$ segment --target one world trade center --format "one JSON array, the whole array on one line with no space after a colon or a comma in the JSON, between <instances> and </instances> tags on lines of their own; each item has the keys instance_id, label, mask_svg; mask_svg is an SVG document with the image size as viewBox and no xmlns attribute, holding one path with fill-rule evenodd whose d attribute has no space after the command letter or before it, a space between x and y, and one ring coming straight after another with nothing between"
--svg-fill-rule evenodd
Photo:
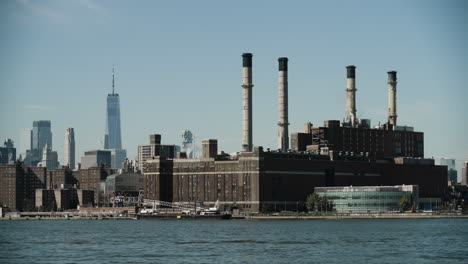
<instances>
[{"instance_id":1,"label":"one world trade center","mask_svg":"<svg viewBox=\"0 0 468 264\"><path fill-rule=\"evenodd\" d=\"M112 168L121 168L122 163L126 158L126 150L122 149L121 134L120 111L120 105L119 94L115 92L115 81L114 70L113 68L112 83L112 93L109 93L107 97L106 122L104 145L104 149L111 151Z\"/></svg>"}]
</instances>

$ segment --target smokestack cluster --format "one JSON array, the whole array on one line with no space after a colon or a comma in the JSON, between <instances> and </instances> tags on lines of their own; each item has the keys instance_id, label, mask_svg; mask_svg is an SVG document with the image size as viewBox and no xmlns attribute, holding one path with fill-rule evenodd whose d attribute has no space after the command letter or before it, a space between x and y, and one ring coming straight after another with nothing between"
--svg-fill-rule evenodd
<instances>
[{"instance_id":1,"label":"smokestack cluster","mask_svg":"<svg viewBox=\"0 0 468 264\"><path fill-rule=\"evenodd\" d=\"M346 67L347 69L347 85L346 92L347 92L346 99L346 110L347 114L346 121L351 127L356 127L357 123L356 116L356 92L357 90L355 86L355 68L357 68L353 65L351 65Z\"/></svg>"},{"instance_id":2,"label":"smokestack cluster","mask_svg":"<svg viewBox=\"0 0 468 264\"><path fill-rule=\"evenodd\" d=\"M243 125L242 152L250 152L253 150L252 135L252 88L254 86L252 82L252 59L253 55L249 53L242 54L243 62L243 80L242 84L243 92ZM287 151L289 148L289 133L288 129L289 125L288 116L288 58L281 56L278 60L279 66L278 79L279 109L278 134L278 146L281 151ZM356 90L355 72L356 66L351 65L346 67L347 71L346 96L346 125L353 127L358 127L358 121L356 115ZM397 123L396 104L396 90L397 80L396 71L388 71L388 125L393 128ZM306 131L311 131L311 123L310 126Z\"/></svg>"},{"instance_id":3,"label":"smokestack cluster","mask_svg":"<svg viewBox=\"0 0 468 264\"><path fill-rule=\"evenodd\" d=\"M288 58L284 57L278 58L279 66L279 73L278 77L279 87L279 106L278 139L278 148L283 151L287 151L289 147L288 126L289 126L288 117Z\"/></svg>"},{"instance_id":4,"label":"smokestack cluster","mask_svg":"<svg viewBox=\"0 0 468 264\"><path fill-rule=\"evenodd\" d=\"M243 91L243 130L242 149L244 152L248 152L252 151L252 146L253 148L252 141L252 87L254 86L252 82L252 60L253 54L249 53L242 54L243 60L243 81L242 85Z\"/></svg>"},{"instance_id":5,"label":"smokestack cluster","mask_svg":"<svg viewBox=\"0 0 468 264\"><path fill-rule=\"evenodd\" d=\"M396 101L396 96L397 76L397 72L395 71L389 71L388 74L388 124L393 126L394 128L397 124Z\"/></svg>"}]
</instances>

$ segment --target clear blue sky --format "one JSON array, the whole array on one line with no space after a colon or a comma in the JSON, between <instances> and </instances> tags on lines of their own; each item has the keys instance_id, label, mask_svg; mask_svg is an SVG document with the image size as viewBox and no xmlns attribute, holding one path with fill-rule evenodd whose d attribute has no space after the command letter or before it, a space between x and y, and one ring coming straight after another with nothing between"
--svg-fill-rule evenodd
<instances>
[{"instance_id":1,"label":"clear blue sky","mask_svg":"<svg viewBox=\"0 0 468 264\"><path fill-rule=\"evenodd\" d=\"M299 131L306 120L320 126L325 119L342 119L345 115L345 65L357 65L357 108L359 117L371 119L373 125L387 120L387 70L398 70L398 123L425 132L425 154L429 157L455 157L458 163L468 158L467 86L468 60L468 1L117 1L113 0L93 1L47 1L0 1L0 139L12 138L22 154L29 146L29 133L33 120L52 120L53 144L63 162L64 133L67 127L75 127L77 161L86 150L101 148L104 135L106 94L111 90L112 64L116 65L116 89L121 97L122 140L130 158L135 158L138 144L147 144L149 133L161 133L163 144L180 144L180 132L185 129L191 129L199 143L204 138L218 138L220 151L232 152L241 150L241 53L248 52L254 53L254 145L277 148L277 57L289 57L289 74L290 132Z\"/></svg>"}]
</instances>

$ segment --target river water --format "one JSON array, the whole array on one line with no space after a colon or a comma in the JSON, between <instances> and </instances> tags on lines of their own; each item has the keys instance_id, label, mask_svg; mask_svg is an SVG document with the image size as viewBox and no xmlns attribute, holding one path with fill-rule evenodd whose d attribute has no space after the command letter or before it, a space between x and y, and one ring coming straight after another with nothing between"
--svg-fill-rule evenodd
<instances>
[{"instance_id":1,"label":"river water","mask_svg":"<svg viewBox=\"0 0 468 264\"><path fill-rule=\"evenodd\" d=\"M44 220L0 221L0 263L357 263L468 263L468 219L347 219L345 220Z\"/></svg>"}]
</instances>

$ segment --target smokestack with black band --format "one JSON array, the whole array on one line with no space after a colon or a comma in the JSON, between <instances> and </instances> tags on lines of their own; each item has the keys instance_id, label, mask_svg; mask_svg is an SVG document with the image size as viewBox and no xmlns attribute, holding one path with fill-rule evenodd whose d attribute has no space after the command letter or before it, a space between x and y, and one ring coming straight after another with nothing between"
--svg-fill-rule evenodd
<instances>
[{"instance_id":1,"label":"smokestack with black band","mask_svg":"<svg viewBox=\"0 0 468 264\"><path fill-rule=\"evenodd\" d=\"M397 72L395 71L388 71L388 120L388 124L393 126L394 128L397 124L397 120L396 97L397 77Z\"/></svg>"},{"instance_id":2,"label":"smokestack with black band","mask_svg":"<svg viewBox=\"0 0 468 264\"><path fill-rule=\"evenodd\" d=\"M357 90L355 86L355 68L357 68L353 65L351 65L346 67L347 69L347 86L346 90L347 94L346 99L346 109L347 113L346 122L352 127L356 127L357 122L356 117L356 92Z\"/></svg>"},{"instance_id":3,"label":"smokestack with black band","mask_svg":"<svg viewBox=\"0 0 468 264\"><path fill-rule=\"evenodd\" d=\"M284 57L278 58L279 66L279 106L278 139L278 146L283 152L287 151L289 147L288 128L289 123L288 120L288 58Z\"/></svg>"},{"instance_id":4,"label":"smokestack with black band","mask_svg":"<svg viewBox=\"0 0 468 264\"><path fill-rule=\"evenodd\" d=\"M243 130L242 149L244 152L248 152L252 151L252 87L254 86L252 82L252 60L253 54L249 53L242 54L243 60L243 81L242 85L243 91Z\"/></svg>"}]
</instances>

